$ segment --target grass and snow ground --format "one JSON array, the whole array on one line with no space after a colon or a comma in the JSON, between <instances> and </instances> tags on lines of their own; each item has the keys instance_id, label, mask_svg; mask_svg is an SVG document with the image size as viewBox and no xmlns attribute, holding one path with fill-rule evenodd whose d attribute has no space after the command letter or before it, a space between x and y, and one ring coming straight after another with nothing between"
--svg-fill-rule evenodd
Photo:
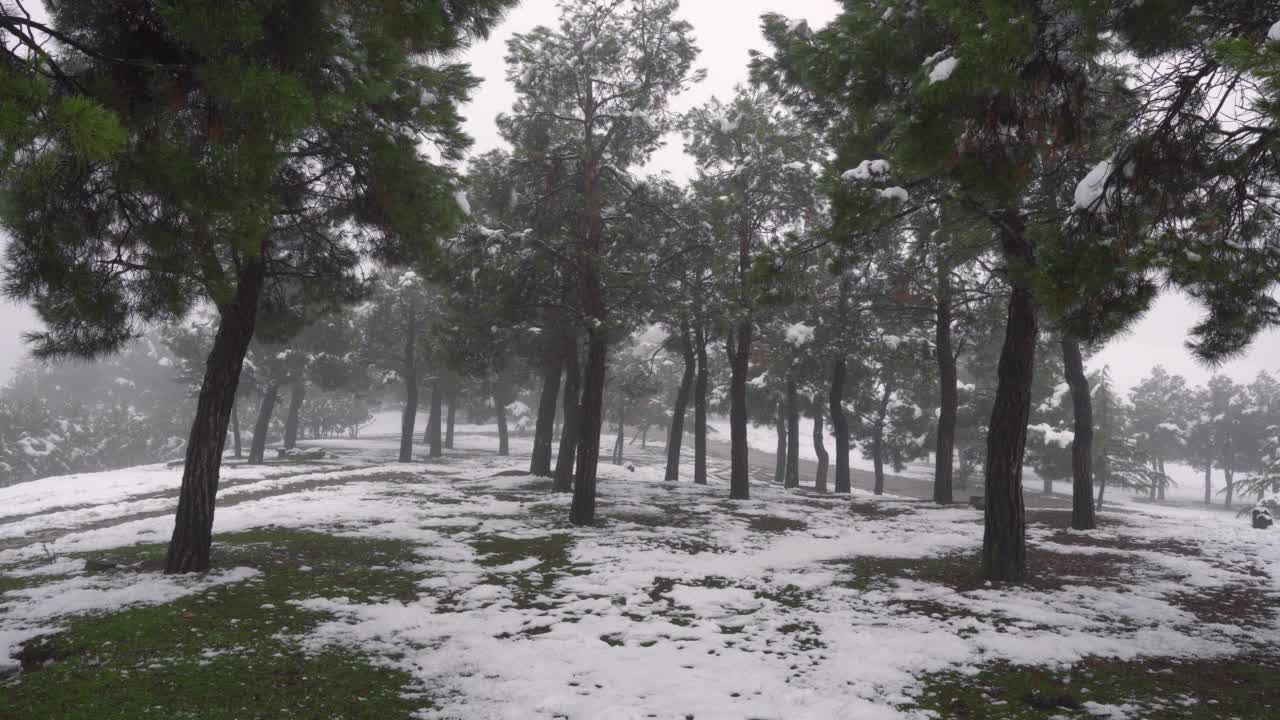
<instances>
[{"instance_id":1,"label":"grass and snow ground","mask_svg":"<svg viewBox=\"0 0 1280 720\"><path fill-rule=\"evenodd\" d=\"M566 524L568 498L551 494L548 482L522 474L527 457L493 458L494 437L468 427L455 454L435 463L392 464L397 442L388 437L318 443L339 454L337 461L229 468L224 474L215 529L215 573L175 578L158 574L180 471L162 466L44 480L0 490L0 646L10 646L26 669L4 681L0 717L401 718L1026 718L1269 717L1280 711L1276 690L1280 537L1218 512L1131 504L1103 514L1103 530L1071 532L1062 510L1030 511L1031 583L1021 587L993 586L975 579L982 515L967 507L940 508L907 498L832 497L756 484L751 501L729 501L723 484L662 483L659 457L638 453L634 470L602 464L600 526L581 530ZM86 556L118 562L115 570L85 573ZM512 452L528 451L528 439L516 439Z\"/></svg>"}]
</instances>

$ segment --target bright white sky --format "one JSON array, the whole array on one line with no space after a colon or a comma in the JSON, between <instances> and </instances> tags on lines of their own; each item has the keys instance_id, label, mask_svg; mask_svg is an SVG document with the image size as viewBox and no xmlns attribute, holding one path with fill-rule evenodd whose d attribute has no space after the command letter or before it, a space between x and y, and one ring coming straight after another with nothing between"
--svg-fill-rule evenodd
<instances>
[{"instance_id":1,"label":"bright white sky","mask_svg":"<svg viewBox=\"0 0 1280 720\"><path fill-rule=\"evenodd\" d=\"M747 80L748 50L767 48L759 29L759 15L770 11L808 20L815 28L827 23L837 12L836 0L683 0L681 15L694 25L702 54L697 65L709 70L706 81L676 103L676 110L684 110L714 96L726 98L732 94L734 85ZM1114 380L1120 387L1131 387L1158 363L1194 383L1204 382L1213 372L1197 364L1182 346L1187 332L1201 313L1183 297L1171 295L1162 298L1151 312L1123 338L1110 344L1092 360L1091 366L1109 365ZM476 75L485 79L471 105L464 109L468 131L476 141L475 149L482 152L502 144L493 118L509 108L514 98L512 89L505 79L505 42L514 32L525 32L540 24L554 25L557 15L554 0L526 0L506 18L490 39L474 47L466 56ZM29 309L0 302L0 382L7 381L13 364L23 355L20 333L38 325ZM1280 332L1272 331L1260 338L1246 355L1218 369L1244 382L1261 370L1280 371ZM692 166L682 153L679 138L675 138L655 156L649 170L670 172L677 178L688 177Z\"/></svg>"}]
</instances>

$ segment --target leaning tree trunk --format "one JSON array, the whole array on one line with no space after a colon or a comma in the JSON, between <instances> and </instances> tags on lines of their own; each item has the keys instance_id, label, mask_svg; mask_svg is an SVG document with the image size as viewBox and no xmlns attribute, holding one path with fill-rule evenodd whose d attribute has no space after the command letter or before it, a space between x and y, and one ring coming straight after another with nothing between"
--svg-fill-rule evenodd
<instances>
[{"instance_id":1,"label":"leaning tree trunk","mask_svg":"<svg viewBox=\"0 0 1280 720\"><path fill-rule=\"evenodd\" d=\"M430 457L438 458L443 456L442 430L443 390L441 377L433 379L431 394L431 404L427 430Z\"/></svg>"},{"instance_id":2,"label":"leaning tree trunk","mask_svg":"<svg viewBox=\"0 0 1280 720\"><path fill-rule=\"evenodd\" d=\"M695 332L695 342L697 353L697 371L694 388L694 483L707 485L707 400L709 381L709 373L705 334L700 322Z\"/></svg>"},{"instance_id":3,"label":"leaning tree trunk","mask_svg":"<svg viewBox=\"0 0 1280 720\"><path fill-rule=\"evenodd\" d=\"M682 345L684 365L682 377L676 396L668 435L666 468L664 477L665 481L677 481L679 477L680 454L683 440L685 415L696 372L696 353L687 322L682 325Z\"/></svg>"},{"instance_id":4,"label":"leaning tree trunk","mask_svg":"<svg viewBox=\"0 0 1280 720\"><path fill-rule=\"evenodd\" d=\"M781 485L785 483L787 454L787 437L786 416L783 403L779 402L775 409L775 423L777 442L775 456L775 471L774 482Z\"/></svg>"},{"instance_id":5,"label":"leaning tree trunk","mask_svg":"<svg viewBox=\"0 0 1280 720\"><path fill-rule=\"evenodd\" d=\"M817 468L815 476L815 490L820 493L828 492L827 479L829 464L829 455L825 447L823 431L823 411L821 403L815 402L813 410L813 440L815 452L817 459Z\"/></svg>"},{"instance_id":6,"label":"leaning tree trunk","mask_svg":"<svg viewBox=\"0 0 1280 720\"><path fill-rule=\"evenodd\" d=\"M952 329L953 315L950 270L940 260L939 264L936 307L935 337L939 377L940 403L937 424L935 452L935 475L933 491L934 502L945 505L953 502L953 485L955 436L958 408L958 389L957 364L953 344Z\"/></svg>"},{"instance_id":7,"label":"leaning tree trunk","mask_svg":"<svg viewBox=\"0 0 1280 720\"><path fill-rule=\"evenodd\" d=\"M799 488L799 412L798 393L795 380L790 380L787 385L787 403L786 407L787 425L787 451L784 487L789 488Z\"/></svg>"},{"instance_id":8,"label":"leaning tree trunk","mask_svg":"<svg viewBox=\"0 0 1280 720\"><path fill-rule=\"evenodd\" d=\"M551 475L551 463L557 400L559 392L564 358L561 344L549 342L543 365L541 391L535 428L534 443L530 466L530 474L543 477Z\"/></svg>"},{"instance_id":9,"label":"leaning tree trunk","mask_svg":"<svg viewBox=\"0 0 1280 720\"><path fill-rule=\"evenodd\" d=\"M300 378L292 380L290 394L290 403L284 429L284 448L291 449L296 447L298 436L300 413L305 395L305 382Z\"/></svg>"},{"instance_id":10,"label":"leaning tree trunk","mask_svg":"<svg viewBox=\"0 0 1280 720\"><path fill-rule=\"evenodd\" d=\"M417 320L416 312L411 308L406 315L405 334L405 344L403 350L402 365L405 384L405 404L402 411L401 434L398 462L405 463L411 462L415 429L419 400L419 385L416 361L416 342Z\"/></svg>"},{"instance_id":11,"label":"leaning tree trunk","mask_svg":"<svg viewBox=\"0 0 1280 720\"><path fill-rule=\"evenodd\" d=\"M456 387L452 387L449 393L447 414L446 412L445 432L443 442L444 449L454 449L454 443L456 411L456 407L458 398L458 391Z\"/></svg>"},{"instance_id":12,"label":"leaning tree trunk","mask_svg":"<svg viewBox=\"0 0 1280 720\"><path fill-rule=\"evenodd\" d=\"M265 449L270 428L270 423L279 394L279 385L273 382L267 389L262 398L256 421L248 460L248 464L260 464L264 462Z\"/></svg>"},{"instance_id":13,"label":"leaning tree trunk","mask_svg":"<svg viewBox=\"0 0 1280 720\"><path fill-rule=\"evenodd\" d=\"M1064 337L1061 342L1066 379L1070 390L1074 417L1074 437L1071 448L1073 484L1072 527L1078 530L1089 530L1096 528L1096 514L1093 502L1093 471L1092 466L1093 444L1093 422L1091 392L1083 364L1083 360L1079 345L1076 341Z\"/></svg>"},{"instance_id":14,"label":"leaning tree trunk","mask_svg":"<svg viewBox=\"0 0 1280 720\"><path fill-rule=\"evenodd\" d=\"M981 568L986 579L1000 581L1020 581L1024 579L1026 566L1025 517L1022 487L1022 469L1030 408L1037 325L1036 313L1030 285L1024 275L1034 263L1033 249L1023 230L1020 218L1015 211L1004 213L1001 236L1004 257L1010 267L1011 290L1005 336L998 367L998 382L988 429L985 480L985 526Z\"/></svg>"},{"instance_id":15,"label":"leaning tree trunk","mask_svg":"<svg viewBox=\"0 0 1280 720\"><path fill-rule=\"evenodd\" d=\"M242 449L242 444L239 419L239 404L234 402L232 410L231 420L233 443L234 453L234 457L238 459L243 458Z\"/></svg>"},{"instance_id":16,"label":"leaning tree trunk","mask_svg":"<svg viewBox=\"0 0 1280 720\"><path fill-rule=\"evenodd\" d=\"M747 425L748 419L746 393L749 365L752 322L747 318L739 324L734 335L734 345L731 355L730 408L730 453L731 457L730 480L730 497L734 499L750 499L749 476L749 448L747 440Z\"/></svg>"},{"instance_id":17,"label":"leaning tree trunk","mask_svg":"<svg viewBox=\"0 0 1280 720\"><path fill-rule=\"evenodd\" d=\"M207 362L186 451L183 475L174 527L165 561L165 573L205 571L209 568L215 505L221 461L227 430L245 355L253 337L260 294L265 282L265 264L261 256L243 265L239 273L236 295L232 301L218 307L220 322Z\"/></svg>"},{"instance_id":18,"label":"leaning tree trunk","mask_svg":"<svg viewBox=\"0 0 1280 720\"><path fill-rule=\"evenodd\" d=\"M579 440L581 411L581 372L576 340L567 338L565 342L564 360L565 378L563 393L563 417L557 460L554 475L555 479L554 488L556 492L573 492L574 468Z\"/></svg>"},{"instance_id":19,"label":"leaning tree trunk","mask_svg":"<svg viewBox=\"0 0 1280 720\"><path fill-rule=\"evenodd\" d=\"M850 439L847 419L844 408L844 389L846 378L846 361L842 356L835 360L829 394L829 407L835 444L835 493L851 494L851 479L849 461Z\"/></svg>"}]
</instances>

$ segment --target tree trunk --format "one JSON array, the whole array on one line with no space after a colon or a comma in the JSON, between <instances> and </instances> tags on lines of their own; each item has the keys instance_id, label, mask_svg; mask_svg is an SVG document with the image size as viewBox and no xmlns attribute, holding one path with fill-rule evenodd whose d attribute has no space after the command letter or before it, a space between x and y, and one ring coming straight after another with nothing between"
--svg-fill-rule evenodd
<instances>
[{"instance_id":1,"label":"tree trunk","mask_svg":"<svg viewBox=\"0 0 1280 720\"><path fill-rule=\"evenodd\" d=\"M1168 477L1165 468L1165 464L1161 458L1160 460L1158 469L1162 477L1161 481L1158 487L1158 500L1162 501L1166 499L1166 487L1168 483Z\"/></svg>"},{"instance_id":2,"label":"tree trunk","mask_svg":"<svg viewBox=\"0 0 1280 720\"><path fill-rule=\"evenodd\" d=\"M430 457L437 458L442 457L443 453L442 430L443 392L443 383L441 377L436 377L432 383L430 412L427 430Z\"/></svg>"},{"instance_id":3,"label":"tree trunk","mask_svg":"<svg viewBox=\"0 0 1280 720\"><path fill-rule=\"evenodd\" d=\"M550 343L544 358L542 378L542 386L535 428L534 444L530 465L530 474L543 477L551 475L551 462L557 400L559 393L564 357L562 344Z\"/></svg>"},{"instance_id":4,"label":"tree trunk","mask_svg":"<svg viewBox=\"0 0 1280 720\"><path fill-rule=\"evenodd\" d=\"M1034 263L1033 249L1023 232L1021 220L1015 211L1004 213L1002 235L1003 254L1010 267L1011 290L1005 336L998 367L998 382L988 429L985 477L985 521L982 568L985 579L999 581L1020 581L1024 579L1026 566L1025 513L1022 488L1022 469L1030 408L1037 325L1036 313L1029 284L1023 275Z\"/></svg>"},{"instance_id":5,"label":"tree trunk","mask_svg":"<svg viewBox=\"0 0 1280 720\"><path fill-rule=\"evenodd\" d=\"M958 385L956 357L953 346L952 329L953 315L950 270L940 259L938 273L935 332L935 337L940 388L940 404L937 424L935 452L935 476L933 492L934 503L946 505L953 502L953 484L955 436L958 407Z\"/></svg>"},{"instance_id":6,"label":"tree trunk","mask_svg":"<svg viewBox=\"0 0 1280 720\"><path fill-rule=\"evenodd\" d=\"M290 404L284 430L284 448L289 449L295 448L297 443L299 426L299 417L305 394L305 382L300 378L292 380L290 394Z\"/></svg>"},{"instance_id":7,"label":"tree trunk","mask_svg":"<svg viewBox=\"0 0 1280 720\"><path fill-rule=\"evenodd\" d=\"M220 324L208 358L186 451L183 475L174 526L165 563L165 573L199 572L209 569L215 504L221 461L227 430L245 355L253 337L260 294L265 282L265 262L261 256L244 264L240 270L235 299L219 308Z\"/></svg>"},{"instance_id":8,"label":"tree trunk","mask_svg":"<svg viewBox=\"0 0 1280 720\"><path fill-rule=\"evenodd\" d=\"M834 487L836 494L851 494L851 481L849 461L850 438L847 420L844 408L844 389L846 378L846 362L843 355L835 360L829 394L829 406L835 446L835 474Z\"/></svg>"},{"instance_id":9,"label":"tree trunk","mask_svg":"<svg viewBox=\"0 0 1280 720\"><path fill-rule=\"evenodd\" d=\"M665 481L677 481L679 477L680 454L684 431L684 419L697 368L696 352L688 323L682 324L682 344L684 367L680 384L676 396L668 435L666 468L664 477Z\"/></svg>"},{"instance_id":10,"label":"tree trunk","mask_svg":"<svg viewBox=\"0 0 1280 720\"><path fill-rule=\"evenodd\" d=\"M793 378L787 385L787 404L786 408L787 422L787 454L784 486L788 488L799 488L799 448L800 444L799 421L799 408L797 384Z\"/></svg>"},{"instance_id":11,"label":"tree trunk","mask_svg":"<svg viewBox=\"0 0 1280 720\"><path fill-rule=\"evenodd\" d=\"M1224 507L1231 508L1233 504L1234 486L1234 471L1228 467L1223 468L1225 483L1225 490Z\"/></svg>"},{"instance_id":12,"label":"tree trunk","mask_svg":"<svg viewBox=\"0 0 1280 720\"><path fill-rule=\"evenodd\" d=\"M454 437L456 413L456 408L458 397L458 388L452 387L449 392L447 413L446 414L445 431L443 443L445 449L454 449Z\"/></svg>"},{"instance_id":13,"label":"tree trunk","mask_svg":"<svg viewBox=\"0 0 1280 720\"><path fill-rule=\"evenodd\" d=\"M494 403L499 443L498 456L509 456L509 434L506 415L507 391L505 383L500 381L494 383L492 396Z\"/></svg>"},{"instance_id":14,"label":"tree trunk","mask_svg":"<svg viewBox=\"0 0 1280 720\"><path fill-rule=\"evenodd\" d=\"M556 492L573 492L574 467L578 448L581 417L581 372L577 344L576 340L566 336L563 354L565 370L565 379L563 391L563 416L558 454L554 475Z\"/></svg>"},{"instance_id":15,"label":"tree trunk","mask_svg":"<svg viewBox=\"0 0 1280 720\"><path fill-rule=\"evenodd\" d=\"M265 449L270 428L270 422L279 393L279 385L273 382L263 395L257 417L248 460L248 464L260 464L264 462Z\"/></svg>"},{"instance_id":16,"label":"tree trunk","mask_svg":"<svg viewBox=\"0 0 1280 720\"><path fill-rule=\"evenodd\" d=\"M889 402L892 395L892 387L887 381L882 392L882 396L874 429L872 448L874 475L874 494L881 496L884 492L885 477L884 470L884 435Z\"/></svg>"},{"instance_id":17,"label":"tree trunk","mask_svg":"<svg viewBox=\"0 0 1280 720\"><path fill-rule=\"evenodd\" d=\"M775 457L775 471L774 482L781 485L785 484L786 474L787 448L787 435L786 416L783 403L779 402L775 408L775 423L777 442Z\"/></svg>"},{"instance_id":18,"label":"tree trunk","mask_svg":"<svg viewBox=\"0 0 1280 720\"><path fill-rule=\"evenodd\" d=\"M709 373L705 334L701 321L695 331L695 342L697 354L697 371L694 388L694 483L707 485L707 400L709 381Z\"/></svg>"},{"instance_id":19,"label":"tree trunk","mask_svg":"<svg viewBox=\"0 0 1280 720\"><path fill-rule=\"evenodd\" d=\"M1061 340L1066 378L1072 399L1074 422L1074 438L1071 446L1073 483L1072 528L1079 530L1090 530L1096 528L1096 516L1093 501L1093 471L1092 466L1093 444L1093 418L1091 393L1079 344L1075 341L1065 337Z\"/></svg>"},{"instance_id":20,"label":"tree trunk","mask_svg":"<svg viewBox=\"0 0 1280 720\"><path fill-rule=\"evenodd\" d=\"M232 410L231 422L234 453L234 457L238 459L243 458L242 447L242 443L239 419L239 406L238 402L234 402Z\"/></svg>"},{"instance_id":21,"label":"tree trunk","mask_svg":"<svg viewBox=\"0 0 1280 720\"><path fill-rule=\"evenodd\" d=\"M820 493L828 492L827 479L829 464L829 455L825 447L823 431L823 410L821 404L815 401L812 414L813 418L813 440L815 452L817 459L817 468L815 476L815 490Z\"/></svg>"},{"instance_id":22,"label":"tree trunk","mask_svg":"<svg viewBox=\"0 0 1280 720\"><path fill-rule=\"evenodd\" d=\"M730 405L731 440L730 497L734 499L750 499L749 477L749 448L747 440L747 425L748 419L746 393L749 365L752 324L750 318L739 323L734 334L731 360Z\"/></svg>"},{"instance_id":23,"label":"tree trunk","mask_svg":"<svg viewBox=\"0 0 1280 720\"><path fill-rule=\"evenodd\" d=\"M587 363L584 375L582 408L579 420L576 471L574 477L573 500L570 517L571 524L581 526L593 525L595 521L596 497L596 476L602 421L602 405L607 359L607 339L602 333L593 331L589 337Z\"/></svg>"},{"instance_id":24,"label":"tree trunk","mask_svg":"<svg viewBox=\"0 0 1280 720\"><path fill-rule=\"evenodd\" d=\"M1211 478L1212 474L1212 461L1206 463L1204 479L1205 483L1204 488L1204 504L1208 505L1212 504Z\"/></svg>"},{"instance_id":25,"label":"tree trunk","mask_svg":"<svg viewBox=\"0 0 1280 720\"><path fill-rule=\"evenodd\" d=\"M405 385L405 403L402 413L402 422L399 455L399 462L408 463L412 461L413 444L419 399L419 384L416 361L416 341L417 321L416 312L411 308L407 315L402 363Z\"/></svg>"}]
</instances>

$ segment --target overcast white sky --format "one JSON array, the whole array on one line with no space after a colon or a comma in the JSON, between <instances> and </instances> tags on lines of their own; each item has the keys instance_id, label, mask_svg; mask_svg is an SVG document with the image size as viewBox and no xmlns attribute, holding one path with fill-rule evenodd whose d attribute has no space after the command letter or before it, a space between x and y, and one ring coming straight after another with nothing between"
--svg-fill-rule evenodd
<instances>
[{"instance_id":1,"label":"overcast white sky","mask_svg":"<svg viewBox=\"0 0 1280 720\"><path fill-rule=\"evenodd\" d=\"M683 0L681 15L694 25L702 53L698 65L708 70L708 77L701 85L676 103L676 110L684 110L713 96L728 97L737 83L746 82L748 50L766 48L759 30L759 15L771 11L806 20L816 28L835 16L837 6L835 0ZM1183 346L1187 331L1201 313L1180 295L1164 296L1130 334L1108 346L1093 359L1091 366L1108 365L1117 384L1127 388L1143 377L1157 363L1195 383L1203 382L1213 372L1197 364ZM501 145L493 118L510 107L514 94L505 79L505 41L515 32L524 32L540 24L554 24L556 17L555 0L526 0L510 14L490 39L472 49L466 57L476 75L485 79L472 104L465 109L468 130L476 141L476 150L483 151ZM19 334L38 325L30 310L0 301L0 383L7 381L14 363L25 353ZM1272 332L1260 337L1248 354L1218 369L1240 380L1248 380L1261 370L1280 370L1280 332ZM650 170L667 170L677 177L687 177L692 166L683 155L678 137L655 156Z\"/></svg>"}]
</instances>

